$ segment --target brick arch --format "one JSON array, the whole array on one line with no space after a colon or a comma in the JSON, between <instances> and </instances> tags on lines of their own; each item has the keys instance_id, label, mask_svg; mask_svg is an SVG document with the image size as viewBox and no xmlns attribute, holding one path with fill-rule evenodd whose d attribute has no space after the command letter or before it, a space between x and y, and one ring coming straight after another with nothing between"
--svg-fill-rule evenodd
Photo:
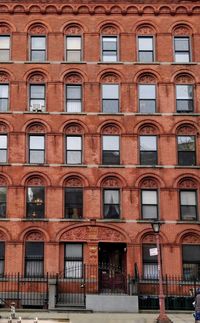
<instances>
[{"instance_id":1,"label":"brick arch","mask_svg":"<svg viewBox=\"0 0 200 323\"><path fill-rule=\"evenodd\" d=\"M172 82L180 84L194 84L195 82L195 76L190 73L187 72L189 71L181 71L180 73L180 71L174 75L173 76Z\"/></svg>"},{"instance_id":2,"label":"brick arch","mask_svg":"<svg viewBox=\"0 0 200 323\"><path fill-rule=\"evenodd\" d=\"M64 83L71 84L82 84L83 82L83 78L81 74L77 73L74 73L73 72L66 74L64 77Z\"/></svg>"},{"instance_id":3,"label":"brick arch","mask_svg":"<svg viewBox=\"0 0 200 323\"><path fill-rule=\"evenodd\" d=\"M119 74L115 72L110 71L110 73L108 70L106 73L105 71L102 75L101 73L100 80L100 82L103 83L120 83L121 81L121 76L119 76Z\"/></svg>"},{"instance_id":4,"label":"brick arch","mask_svg":"<svg viewBox=\"0 0 200 323\"><path fill-rule=\"evenodd\" d=\"M43 186L51 186L51 181L47 175L41 172L31 172L22 177L21 184L23 186L27 186L31 184L31 185L36 186L42 185Z\"/></svg>"},{"instance_id":5,"label":"brick arch","mask_svg":"<svg viewBox=\"0 0 200 323\"><path fill-rule=\"evenodd\" d=\"M119 175L121 174L117 174L113 172L111 173L107 173L103 175L97 180L96 185L98 187L120 187L118 188L126 187L127 185L127 183L123 176Z\"/></svg>"},{"instance_id":6,"label":"brick arch","mask_svg":"<svg viewBox=\"0 0 200 323\"><path fill-rule=\"evenodd\" d=\"M152 23L152 21L144 19L145 20L140 21L133 25L132 30L134 32L137 34L140 33L141 35L144 34L142 35L147 35L151 33L151 34L153 33L154 34L158 32L158 28L156 24ZM146 29L144 30L142 32L142 29ZM141 28L141 32L140 30Z\"/></svg>"},{"instance_id":7,"label":"brick arch","mask_svg":"<svg viewBox=\"0 0 200 323\"><path fill-rule=\"evenodd\" d=\"M43 83L46 83L48 79L47 74L42 71L38 70L39 71L34 71L29 73L28 75L27 73L26 81L28 81L30 83L35 83L33 84L37 83L39 84Z\"/></svg>"},{"instance_id":8,"label":"brick arch","mask_svg":"<svg viewBox=\"0 0 200 323\"><path fill-rule=\"evenodd\" d=\"M183 121L181 122L177 125L175 125L175 131L176 135L196 135L198 130L195 124L190 122L185 122Z\"/></svg>"},{"instance_id":9,"label":"brick arch","mask_svg":"<svg viewBox=\"0 0 200 323\"><path fill-rule=\"evenodd\" d=\"M88 126L83 122L79 120L75 119L74 120L70 120L66 122L63 123L59 130L61 131L59 132L65 133L80 134L85 134L89 132ZM68 128L68 133L67 131Z\"/></svg>"},{"instance_id":10,"label":"brick arch","mask_svg":"<svg viewBox=\"0 0 200 323\"><path fill-rule=\"evenodd\" d=\"M178 14L188 14L189 11L188 8L182 5L178 6L175 8L175 13Z\"/></svg>"},{"instance_id":11,"label":"brick arch","mask_svg":"<svg viewBox=\"0 0 200 323\"><path fill-rule=\"evenodd\" d=\"M169 6L165 5L161 6L158 10L158 13L161 14L170 14L171 10L171 8Z\"/></svg>"},{"instance_id":12,"label":"brick arch","mask_svg":"<svg viewBox=\"0 0 200 323\"><path fill-rule=\"evenodd\" d=\"M39 227L35 226L33 227L31 227L27 228L20 233L18 239L20 242L29 241L39 241L48 242L50 239L49 234L43 229Z\"/></svg>"},{"instance_id":13,"label":"brick arch","mask_svg":"<svg viewBox=\"0 0 200 323\"><path fill-rule=\"evenodd\" d=\"M110 7L110 13L113 14L122 14L123 8L122 10L121 6L117 5L112 5L114 6Z\"/></svg>"},{"instance_id":14,"label":"brick arch","mask_svg":"<svg viewBox=\"0 0 200 323\"><path fill-rule=\"evenodd\" d=\"M28 9L30 13L41 13L42 10L41 7L35 4L36 5L32 5L28 7Z\"/></svg>"},{"instance_id":15,"label":"brick arch","mask_svg":"<svg viewBox=\"0 0 200 323\"><path fill-rule=\"evenodd\" d=\"M114 225L96 224L96 222L93 222L95 223L90 225L86 224L79 224L68 226L68 227L61 230L56 234L56 239L55 237L56 242L65 241L84 241L88 242L88 240L97 241L119 242L127 243L132 241L131 240L128 234L122 229Z\"/></svg>"},{"instance_id":16,"label":"brick arch","mask_svg":"<svg viewBox=\"0 0 200 323\"><path fill-rule=\"evenodd\" d=\"M94 7L94 13L97 14L105 14L106 13L106 9L105 6L101 5L98 5Z\"/></svg>"},{"instance_id":17,"label":"brick arch","mask_svg":"<svg viewBox=\"0 0 200 323\"><path fill-rule=\"evenodd\" d=\"M122 25L115 21L105 20L103 21L98 25L97 30L99 30L100 33L104 35L117 35L121 32L123 31Z\"/></svg>"},{"instance_id":18,"label":"brick arch","mask_svg":"<svg viewBox=\"0 0 200 323\"><path fill-rule=\"evenodd\" d=\"M187 229L177 234L175 241L175 244L180 244L178 245L187 244L200 244L200 234L198 230L192 229Z\"/></svg>"},{"instance_id":19,"label":"brick arch","mask_svg":"<svg viewBox=\"0 0 200 323\"><path fill-rule=\"evenodd\" d=\"M200 184L200 178L194 175L189 173L185 173L175 178L175 180L173 182L172 187L177 189L178 188L188 188L186 187L194 188L198 188Z\"/></svg>"},{"instance_id":20,"label":"brick arch","mask_svg":"<svg viewBox=\"0 0 200 323\"><path fill-rule=\"evenodd\" d=\"M0 186L5 186L12 185L12 184L11 180L9 176L4 174L5 173L1 174L0 172Z\"/></svg>"},{"instance_id":21,"label":"brick arch","mask_svg":"<svg viewBox=\"0 0 200 323\"><path fill-rule=\"evenodd\" d=\"M32 119L28 121L23 125L22 130L22 131L27 133L27 131L28 133L30 129L31 131L31 127L35 127L35 132L41 133L40 132L40 127L43 133L45 133L51 132L51 130L52 130L50 126L47 122L36 118L32 118Z\"/></svg>"},{"instance_id":22,"label":"brick arch","mask_svg":"<svg viewBox=\"0 0 200 323\"><path fill-rule=\"evenodd\" d=\"M90 12L90 7L87 5L81 5L76 9L77 11L76 10L77 14L89 14Z\"/></svg>"},{"instance_id":23,"label":"brick arch","mask_svg":"<svg viewBox=\"0 0 200 323\"><path fill-rule=\"evenodd\" d=\"M46 14L51 13L56 13L57 14L58 13L58 9L57 6L50 4L52 5L47 5L45 9L45 13L48 13Z\"/></svg>"},{"instance_id":24,"label":"brick arch","mask_svg":"<svg viewBox=\"0 0 200 323\"><path fill-rule=\"evenodd\" d=\"M11 239L11 235L9 231L5 228L4 227L0 227L0 241L10 241Z\"/></svg>"},{"instance_id":25,"label":"brick arch","mask_svg":"<svg viewBox=\"0 0 200 323\"><path fill-rule=\"evenodd\" d=\"M4 21L1 20L0 23L0 34L6 34L4 35L10 34L14 31L16 31L16 30L13 25L10 24L10 22Z\"/></svg>"},{"instance_id":26,"label":"brick arch","mask_svg":"<svg viewBox=\"0 0 200 323\"><path fill-rule=\"evenodd\" d=\"M3 4L1 4L0 7L0 12L3 13L8 13L9 9L9 7L7 5Z\"/></svg>"},{"instance_id":27,"label":"brick arch","mask_svg":"<svg viewBox=\"0 0 200 323\"><path fill-rule=\"evenodd\" d=\"M101 133L104 134L119 135L120 135L121 131L121 130L116 124L108 123L110 124L105 124L101 129Z\"/></svg>"},{"instance_id":28,"label":"brick arch","mask_svg":"<svg viewBox=\"0 0 200 323\"><path fill-rule=\"evenodd\" d=\"M84 31L86 31L84 26L79 22L73 20L72 22L68 22L68 23L61 27L61 30L64 34L69 35L78 35L83 34Z\"/></svg>"},{"instance_id":29,"label":"brick arch","mask_svg":"<svg viewBox=\"0 0 200 323\"><path fill-rule=\"evenodd\" d=\"M156 84L158 81L158 79L156 75L155 74L155 73L150 72L146 71L142 71L144 72L141 72L137 75L136 82L140 84Z\"/></svg>"},{"instance_id":30,"label":"brick arch","mask_svg":"<svg viewBox=\"0 0 200 323\"><path fill-rule=\"evenodd\" d=\"M71 13L69 14L73 13L73 7L70 5L65 5L61 7L61 13L64 14L69 13L67 14ZM61 33L63 31L63 27L61 31L60 29Z\"/></svg>"},{"instance_id":31,"label":"brick arch","mask_svg":"<svg viewBox=\"0 0 200 323\"><path fill-rule=\"evenodd\" d=\"M158 135L160 133L160 129L155 124L151 122L142 122L142 125L140 122L140 124L137 128L137 133L141 135Z\"/></svg>"},{"instance_id":32,"label":"brick arch","mask_svg":"<svg viewBox=\"0 0 200 323\"><path fill-rule=\"evenodd\" d=\"M139 11L137 6L133 5L129 5L131 6L128 6L126 10L127 14L138 14L138 10Z\"/></svg>"},{"instance_id":33,"label":"brick arch","mask_svg":"<svg viewBox=\"0 0 200 323\"><path fill-rule=\"evenodd\" d=\"M7 133L11 131L13 131L13 127L7 120L1 119L0 120L0 133Z\"/></svg>"},{"instance_id":34,"label":"brick arch","mask_svg":"<svg viewBox=\"0 0 200 323\"><path fill-rule=\"evenodd\" d=\"M0 71L0 83L10 83L10 80L11 82L14 78L13 79L13 74L9 73L11 72L1 68Z\"/></svg>"},{"instance_id":35,"label":"brick arch","mask_svg":"<svg viewBox=\"0 0 200 323\"><path fill-rule=\"evenodd\" d=\"M147 174L139 176L136 181L135 183L135 187L138 188L145 188L143 187L150 188L161 188L166 187L166 183L158 176L154 174L148 173Z\"/></svg>"},{"instance_id":36,"label":"brick arch","mask_svg":"<svg viewBox=\"0 0 200 323\"><path fill-rule=\"evenodd\" d=\"M112 120L107 120L101 123L97 128L97 133L100 134L102 133L104 129L108 127L112 127L114 132L115 129L118 130L118 133L121 134L125 133L125 129L123 125L119 122L115 120L110 119ZM117 131L116 132L117 134Z\"/></svg>"},{"instance_id":37,"label":"brick arch","mask_svg":"<svg viewBox=\"0 0 200 323\"><path fill-rule=\"evenodd\" d=\"M17 13L25 13L26 11L25 6L23 5L18 5L20 4L16 5L12 8L12 10L14 14Z\"/></svg>"},{"instance_id":38,"label":"brick arch","mask_svg":"<svg viewBox=\"0 0 200 323\"><path fill-rule=\"evenodd\" d=\"M149 223L149 228L147 228L143 230L138 232L134 240L134 243L142 245L140 244L144 243L156 243L155 236L154 232L153 232L151 227L151 223ZM159 234L161 243L169 243L168 237L167 237L161 230ZM162 229L162 226L161 227Z\"/></svg>"},{"instance_id":39,"label":"brick arch","mask_svg":"<svg viewBox=\"0 0 200 323\"><path fill-rule=\"evenodd\" d=\"M73 172L66 175L59 180L59 184L62 186L68 186L69 183L72 186L77 187L79 184L79 187L88 187L89 185L88 179L83 175L77 172Z\"/></svg>"},{"instance_id":40,"label":"brick arch","mask_svg":"<svg viewBox=\"0 0 200 323\"><path fill-rule=\"evenodd\" d=\"M68 69L67 72L65 70L64 72L60 74L59 79L62 82L69 83L67 82L76 83L82 83L88 80L88 77L86 73L81 70L77 68L73 68L75 69ZM71 81L67 81L67 78L72 78L72 80Z\"/></svg>"},{"instance_id":41,"label":"brick arch","mask_svg":"<svg viewBox=\"0 0 200 323\"><path fill-rule=\"evenodd\" d=\"M25 32L30 33L31 33L33 34L33 31L31 32L31 28L32 29L36 28L34 34L39 34L37 35L42 34L46 34L51 31L52 31L50 26L51 25L42 20L35 19L31 21L26 25L25 30ZM30 6L29 9L29 11L31 7L35 7L38 5L32 5L34 6ZM40 7L39 9L41 10Z\"/></svg>"},{"instance_id":42,"label":"brick arch","mask_svg":"<svg viewBox=\"0 0 200 323\"><path fill-rule=\"evenodd\" d=\"M192 35L193 31L193 28L190 23L182 21L183 22L177 22L171 26L170 31L173 35L177 36L181 35L179 36L186 35ZM176 9L177 11L177 8Z\"/></svg>"}]
</instances>

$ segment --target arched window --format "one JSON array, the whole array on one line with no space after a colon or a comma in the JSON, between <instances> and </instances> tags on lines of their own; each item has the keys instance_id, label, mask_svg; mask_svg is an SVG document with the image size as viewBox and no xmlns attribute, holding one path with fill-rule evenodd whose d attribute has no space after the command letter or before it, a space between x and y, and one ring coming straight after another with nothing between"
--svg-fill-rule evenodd
<instances>
[{"instance_id":1,"label":"arched window","mask_svg":"<svg viewBox=\"0 0 200 323\"><path fill-rule=\"evenodd\" d=\"M155 76L151 74L144 74L140 76L138 80L138 87L139 107L139 112L142 113L153 113L157 112L156 91L157 81Z\"/></svg>"},{"instance_id":2,"label":"arched window","mask_svg":"<svg viewBox=\"0 0 200 323\"><path fill-rule=\"evenodd\" d=\"M154 62L155 60L155 31L153 27L149 25L141 25L137 30L137 34L138 56L138 61L140 62L147 63Z\"/></svg>"},{"instance_id":3,"label":"arched window","mask_svg":"<svg viewBox=\"0 0 200 323\"><path fill-rule=\"evenodd\" d=\"M198 186L197 181L191 178L184 178L178 183L179 193L180 216L180 220L185 221L196 221L198 217L198 206L197 202L198 198Z\"/></svg>"},{"instance_id":4,"label":"arched window","mask_svg":"<svg viewBox=\"0 0 200 323\"><path fill-rule=\"evenodd\" d=\"M41 178L37 176L35 176L28 180L26 184L26 202L27 206L26 211L26 217L28 218L35 219L44 218L45 216L45 181Z\"/></svg>"},{"instance_id":5,"label":"arched window","mask_svg":"<svg viewBox=\"0 0 200 323\"><path fill-rule=\"evenodd\" d=\"M65 84L65 101L66 99L65 106L66 112L73 113L78 113L82 112L83 109L82 104L82 90L82 78L79 74L75 73L70 73L72 74L67 75L64 80Z\"/></svg>"},{"instance_id":6,"label":"arched window","mask_svg":"<svg viewBox=\"0 0 200 323\"><path fill-rule=\"evenodd\" d=\"M30 44L30 60L36 62L41 62L46 61L47 57L47 49L46 38L47 32L46 27L42 24L38 24L40 23L36 24L35 24L29 28Z\"/></svg>"},{"instance_id":7,"label":"arched window","mask_svg":"<svg viewBox=\"0 0 200 323\"><path fill-rule=\"evenodd\" d=\"M46 109L46 82L45 77L43 74L39 73L34 73L29 79L29 110L32 112L44 112Z\"/></svg>"},{"instance_id":8,"label":"arched window","mask_svg":"<svg viewBox=\"0 0 200 323\"><path fill-rule=\"evenodd\" d=\"M82 61L83 57L83 41L82 37L83 31L81 27L79 25L75 24L69 24L65 29L66 52L65 55L66 61L74 62L78 62Z\"/></svg>"},{"instance_id":9,"label":"arched window","mask_svg":"<svg viewBox=\"0 0 200 323\"><path fill-rule=\"evenodd\" d=\"M66 140L66 164L72 164L74 165L83 163L83 131L82 127L78 124L69 124L66 128L65 132Z\"/></svg>"},{"instance_id":10,"label":"arched window","mask_svg":"<svg viewBox=\"0 0 200 323\"><path fill-rule=\"evenodd\" d=\"M192 61L191 52L191 34L192 32L190 28L186 25L178 25L173 29L174 43L174 61L178 63L186 63Z\"/></svg>"},{"instance_id":11,"label":"arched window","mask_svg":"<svg viewBox=\"0 0 200 323\"><path fill-rule=\"evenodd\" d=\"M182 75L178 75L175 80L176 84L176 112L181 113L190 113L194 111L194 79L190 75L184 74L180 74Z\"/></svg>"},{"instance_id":12,"label":"arched window","mask_svg":"<svg viewBox=\"0 0 200 323\"><path fill-rule=\"evenodd\" d=\"M144 237L142 241L142 252L143 272L143 278L146 279L158 279L158 259L157 255L151 255L151 253L155 250L156 246L155 235L153 235L149 233L149 234Z\"/></svg>"},{"instance_id":13,"label":"arched window","mask_svg":"<svg viewBox=\"0 0 200 323\"><path fill-rule=\"evenodd\" d=\"M110 124L105 126L104 126L102 130L102 164L105 165L119 165L120 163L120 132L117 126Z\"/></svg>"},{"instance_id":14,"label":"arched window","mask_svg":"<svg viewBox=\"0 0 200 323\"><path fill-rule=\"evenodd\" d=\"M36 123L30 125L27 130L28 136L28 163L33 164L41 164L45 163L45 128L42 124L38 123Z\"/></svg>"},{"instance_id":15,"label":"arched window","mask_svg":"<svg viewBox=\"0 0 200 323\"><path fill-rule=\"evenodd\" d=\"M115 62L119 60L119 41L118 36L119 32L117 27L111 24L110 26L110 24L105 26L101 29L102 40L101 49L102 49L101 58L103 62Z\"/></svg>"},{"instance_id":16,"label":"arched window","mask_svg":"<svg viewBox=\"0 0 200 323\"><path fill-rule=\"evenodd\" d=\"M44 275L44 238L42 233L38 231L35 231L28 233L25 240L25 267L24 271L25 273L25 277L43 277Z\"/></svg>"},{"instance_id":17,"label":"arched window","mask_svg":"<svg viewBox=\"0 0 200 323\"><path fill-rule=\"evenodd\" d=\"M102 107L102 112L112 114L121 112L120 111L120 87L119 83L120 81L119 76L113 73L107 73L101 77L101 87Z\"/></svg>"},{"instance_id":18,"label":"arched window","mask_svg":"<svg viewBox=\"0 0 200 323\"><path fill-rule=\"evenodd\" d=\"M150 220L157 220L159 217L159 207L158 200L159 202L158 195L158 185L157 181L153 178L144 178L140 184L141 192L141 218L145 220L147 219Z\"/></svg>"},{"instance_id":19,"label":"arched window","mask_svg":"<svg viewBox=\"0 0 200 323\"><path fill-rule=\"evenodd\" d=\"M11 47L11 30L9 25L5 23L0 23L0 61L8 61L11 59L11 55L10 51Z\"/></svg>"},{"instance_id":20,"label":"arched window","mask_svg":"<svg viewBox=\"0 0 200 323\"><path fill-rule=\"evenodd\" d=\"M0 218L6 218L7 212L7 189L8 183L6 179L4 178L6 177L0 176Z\"/></svg>"},{"instance_id":21,"label":"arched window","mask_svg":"<svg viewBox=\"0 0 200 323\"><path fill-rule=\"evenodd\" d=\"M9 110L9 88L10 78L8 74L2 71L0 73L0 112L5 112Z\"/></svg>"},{"instance_id":22,"label":"arched window","mask_svg":"<svg viewBox=\"0 0 200 323\"><path fill-rule=\"evenodd\" d=\"M188 124L179 127L177 131L177 136L178 156L178 165L183 166L191 166L196 165L196 129L192 126Z\"/></svg>"},{"instance_id":23,"label":"arched window","mask_svg":"<svg viewBox=\"0 0 200 323\"><path fill-rule=\"evenodd\" d=\"M65 204L65 212L64 216L65 218L74 219L81 219L83 216L83 185L81 180L77 177L71 177L66 180L64 184Z\"/></svg>"},{"instance_id":24,"label":"arched window","mask_svg":"<svg viewBox=\"0 0 200 323\"><path fill-rule=\"evenodd\" d=\"M186 235L185 235L182 240L182 259L183 275L186 280L199 280L200 278L200 256L199 258L200 252L200 236L196 234L191 233Z\"/></svg>"},{"instance_id":25,"label":"arched window","mask_svg":"<svg viewBox=\"0 0 200 323\"><path fill-rule=\"evenodd\" d=\"M103 218L108 219L119 219L120 217L120 183L118 179L114 177L109 177L104 180L102 184L103 202Z\"/></svg>"},{"instance_id":26,"label":"arched window","mask_svg":"<svg viewBox=\"0 0 200 323\"><path fill-rule=\"evenodd\" d=\"M140 164L143 165L157 165L158 163L158 130L154 125L148 124L150 125L144 125L140 128L139 132L140 136L139 136L140 156Z\"/></svg>"}]
</instances>

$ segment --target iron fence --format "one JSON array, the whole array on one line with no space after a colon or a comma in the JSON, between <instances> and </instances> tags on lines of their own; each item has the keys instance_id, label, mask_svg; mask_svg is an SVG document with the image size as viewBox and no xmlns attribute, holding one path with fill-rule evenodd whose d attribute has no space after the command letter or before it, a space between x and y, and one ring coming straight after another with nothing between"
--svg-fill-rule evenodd
<instances>
[{"instance_id":1,"label":"iron fence","mask_svg":"<svg viewBox=\"0 0 200 323\"><path fill-rule=\"evenodd\" d=\"M192 310L194 309L192 304L194 300L195 295L195 291L200 287L200 281L193 279L186 279L182 277L178 276L170 276L166 275L163 279L163 287L165 298L165 304L167 310ZM137 283L137 291L139 299L139 309L159 309L159 283L157 279L148 278L142 279L138 278Z\"/></svg>"}]
</instances>

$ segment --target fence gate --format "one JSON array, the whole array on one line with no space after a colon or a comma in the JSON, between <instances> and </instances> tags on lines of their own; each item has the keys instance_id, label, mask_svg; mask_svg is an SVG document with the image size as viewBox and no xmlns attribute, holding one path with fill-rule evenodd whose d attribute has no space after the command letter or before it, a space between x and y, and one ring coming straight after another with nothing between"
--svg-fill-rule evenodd
<instances>
[{"instance_id":1,"label":"fence gate","mask_svg":"<svg viewBox=\"0 0 200 323\"><path fill-rule=\"evenodd\" d=\"M62 274L57 275L56 284L56 305L57 307L61 306L74 307L85 307L85 272L84 268L81 263L78 265L71 266L65 270L65 273L60 273Z\"/></svg>"}]
</instances>

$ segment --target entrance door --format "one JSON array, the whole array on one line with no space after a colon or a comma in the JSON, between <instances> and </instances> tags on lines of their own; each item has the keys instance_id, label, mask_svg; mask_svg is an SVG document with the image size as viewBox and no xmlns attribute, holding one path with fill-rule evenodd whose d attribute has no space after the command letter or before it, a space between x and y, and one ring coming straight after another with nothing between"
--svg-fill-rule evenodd
<instances>
[{"instance_id":1,"label":"entrance door","mask_svg":"<svg viewBox=\"0 0 200 323\"><path fill-rule=\"evenodd\" d=\"M100 292L109 293L125 293L127 288L126 277L126 245L121 243L100 243L99 246L99 286Z\"/></svg>"}]
</instances>

